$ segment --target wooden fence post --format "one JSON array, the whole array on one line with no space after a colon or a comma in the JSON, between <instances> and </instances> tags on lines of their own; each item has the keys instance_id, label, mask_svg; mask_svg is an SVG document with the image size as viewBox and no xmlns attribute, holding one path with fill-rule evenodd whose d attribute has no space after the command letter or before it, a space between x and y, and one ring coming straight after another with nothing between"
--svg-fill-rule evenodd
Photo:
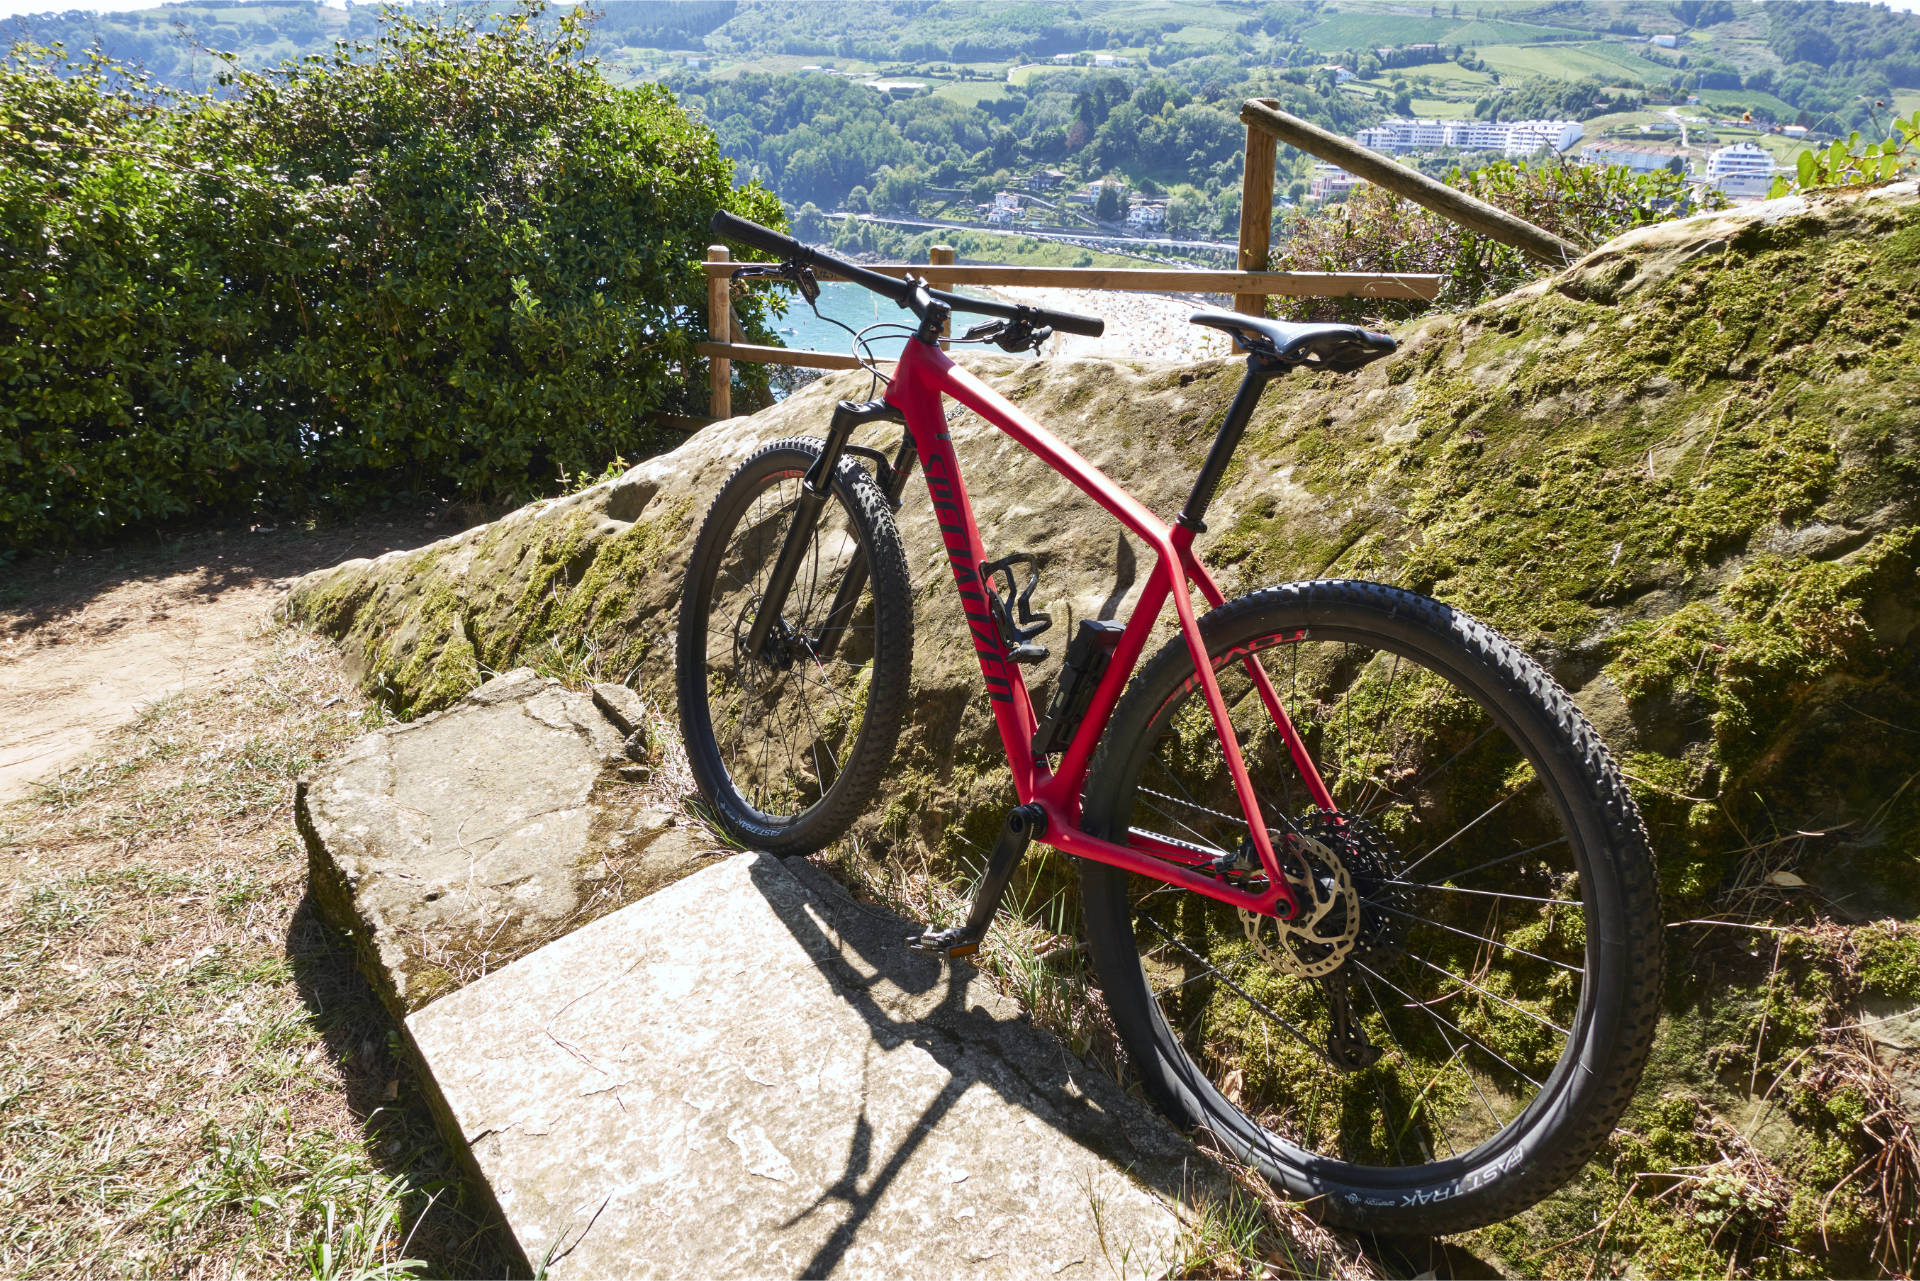
<instances>
[{"instance_id":1,"label":"wooden fence post","mask_svg":"<svg viewBox=\"0 0 1920 1281\"><path fill-rule=\"evenodd\" d=\"M729 273L710 272L708 276L709 338L711 342L729 344L734 340L730 299L731 277ZM731 378L731 359L714 355L710 360L710 416L716 420L731 418L730 382ZM710 245L707 252L707 262L730 262L730 250L725 245Z\"/></svg>"},{"instance_id":2,"label":"wooden fence post","mask_svg":"<svg viewBox=\"0 0 1920 1281\"><path fill-rule=\"evenodd\" d=\"M953 265L955 261L955 250L951 246L935 244L929 247L929 266L936 267ZM943 335L951 335L951 317L943 323ZM950 349L950 343L943 339L940 345L943 351ZM933 281L943 288L952 288L949 283Z\"/></svg>"},{"instance_id":3,"label":"wooden fence post","mask_svg":"<svg viewBox=\"0 0 1920 1281\"><path fill-rule=\"evenodd\" d=\"M1277 142L1271 134L1248 123L1246 130L1246 145L1238 249L1238 269L1244 271L1263 271L1268 270L1277 147ZM1267 297L1262 294L1235 294L1234 309L1243 314L1265 316Z\"/></svg>"}]
</instances>

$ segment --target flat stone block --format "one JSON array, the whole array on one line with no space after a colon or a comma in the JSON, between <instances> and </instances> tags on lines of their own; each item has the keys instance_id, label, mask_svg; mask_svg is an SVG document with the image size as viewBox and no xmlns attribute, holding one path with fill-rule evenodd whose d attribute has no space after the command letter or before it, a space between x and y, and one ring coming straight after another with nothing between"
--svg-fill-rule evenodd
<instances>
[{"instance_id":1,"label":"flat stone block","mask_svg":"<svg viewBox=\"0 0 1920 1281\"><path fill-rule=\"evenodd\" d=\"M368 735L299 786L295 817L308 846L311 886L321 915L352 936L369 979L398 1018L464 983L701 866L705 837L659 795L634 780L647 774L624 750L630 731L600 710L619 695L576 693L525 668L492 679L445 712ZM637 701L629 691L623 714L637 717Z\"/></svg>"},{"instance_id":2,"label":"flat stone block","mask_svg":"<svg viewBox=\"0 0 1920 1281\"><path fill-rule=\"evenodd\" d=\"M444 1121L463 1134L530 1265L550 1276L747 1277L1154 1277L1171 1269L1180 1221L1173 1208L1204 1164L1165 1122L1027 1023L964 964L948 968L904 948L909 924L859 904L807 864L741 853L609 915L411 1014L406 1023L440 1095Z\"/></svg>"}]
</instances>

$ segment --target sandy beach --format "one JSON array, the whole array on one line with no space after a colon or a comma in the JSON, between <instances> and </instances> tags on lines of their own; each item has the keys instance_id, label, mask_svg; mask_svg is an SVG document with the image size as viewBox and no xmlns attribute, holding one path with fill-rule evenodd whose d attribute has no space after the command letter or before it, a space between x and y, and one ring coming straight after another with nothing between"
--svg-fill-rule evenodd
<instances>
[{"instance_id":1,"label":"sandy beach","mask_svg":"<svg viewBox=\"0 0 1920 1281\"><path fill-rule=\"evenodd\" d=\"M1230 341L1223 333L1190 324L1187 319L1201 304L1166 295L1054 288L1021 287L974 290L1017 303L1100 317L1107 322L1106 334L1099 338L1057 334L1048 344L1046 356L1069 358L1149 359L1188 362L1230 355Z\"/></svg>"}]
</instances>

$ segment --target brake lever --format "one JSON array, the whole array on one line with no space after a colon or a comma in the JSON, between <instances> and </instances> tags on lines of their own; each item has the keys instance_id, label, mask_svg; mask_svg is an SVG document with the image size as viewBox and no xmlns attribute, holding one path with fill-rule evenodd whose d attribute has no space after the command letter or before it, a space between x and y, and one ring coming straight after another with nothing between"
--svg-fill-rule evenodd
<instances>
[{"instance_id":1,"label":"brake lever","mask_svg":"<svg viewBox=\"0 0 1920 1281\"><path fill-rule=\"evenodd\" d=\"M807 303L811 305L817 301L820 290L818 282L812 270L793 261L776 264L752 264L741 266L732 273L732 280L736 283L743 280L776 278L786 280L794 285Z\"/></svg>"},{"instance_id":2,"label":"brake lever","mask_svg":"<svg viewBox=\"0 0 1920 1281\"><path fill-rule=\"evenodd\" d=\"M1044 326L1036 329L1026 329L1025 334L1025 341L1018 346L1011 344L1014 335L1010 334L997 342L1005 350L1016 353L1022 350L1031 350L1037 352L1049 340L1053 333L1052 328Z\"/></svg>"}]
</instances>

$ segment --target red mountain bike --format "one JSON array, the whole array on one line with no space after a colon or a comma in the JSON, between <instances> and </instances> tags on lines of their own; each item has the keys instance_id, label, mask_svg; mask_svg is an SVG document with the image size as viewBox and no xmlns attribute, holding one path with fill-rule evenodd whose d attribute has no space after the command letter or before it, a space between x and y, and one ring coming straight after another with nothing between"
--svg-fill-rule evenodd
<instances>
[{"instance_id":1,"label":"red mountain bike","mask_svg":"<svg viewBox=\"0 0 1920 1281\"><path fill-rule=\"evenodd\" d=\"M787 439L760 448L731 475L706 516L687 574L678 634L677 693L691 766L721 825L743 844L786 856L821 850L869 806L894 749L908 699L913 613L907 561L893 518L916 460L923 468L1017 794L962 927L924 932L912 944L954 958L977 950L1017 864L1034 839L1080 859L1084 925L1100 987L1135 1070L1155 1100L1342 1225L1394 1232L1453 1232L1506 1217L1554 1190L1594 1153L1630 1099L1650 1047L1661 971L1655 870L1638 813L1607 751L1565 692L1531 660L1486 626L1436 601L1374 583L1333 580L1282 584L1227 601L1192 549L1215 491L1267 382L1291 369L1352 370L1395 350L1391 338L1343 324L1289 324L1216 311L1192 319L1232 333L1247 351L1247 371L1181 512L1168 525L938 346L951 311L991 316L961 338L1027 351L1055 330L1098 336L1101 320L956 296L867 270L723 213L713 228L780 260L748 271L785 277L813 302L816 266L858 283L913 313L912 332L880 402L839 402L823 439ZM1157 558L1130 619L1080 621L1040 712L1022 671L1048 656L1036 639L1052 621L1030 606L1040 567L1029 554L991 558L981 539L942 409L950 396L1042 459L1109 512ZM906 427L892 454L851 443L855 428L882 420ZM1179 633L1141 664L1150 632L1170 600ZM1196 618L1190 587L1212 607Z\"/></svg>"}]
</instances>

